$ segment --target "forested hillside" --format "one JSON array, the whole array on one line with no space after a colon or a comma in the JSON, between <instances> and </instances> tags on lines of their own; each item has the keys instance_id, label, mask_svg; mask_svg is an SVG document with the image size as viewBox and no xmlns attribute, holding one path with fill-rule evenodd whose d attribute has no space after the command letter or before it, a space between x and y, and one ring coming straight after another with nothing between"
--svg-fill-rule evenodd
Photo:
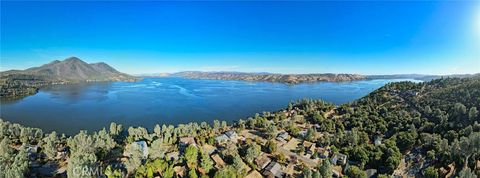
<instances>
[{"instance_id":1,"label":"forested hillside","mask_svg":"<svg viewBox=\"0 0 480 178\"><path fill-rule=\"evenodd\" d=\"M181 124L175 127L170 125L156 125L152 132L140 127L132 127L125 129L119 124L112 123L109 128L92 133L82 132L74 136L67 136L54 133L44 133L39 129L29 128L3 121L0 122L0 168L0 177L43 176L50 173L51 176L65 174L69 177L94 177L98 176L119 177L125 176L144 177L214 177L218 178L254 176L300 177L311 178L339 176L358 177L386 177L390 175L416 177L478 177L480 173L480 116L478 112L480 105L480 77L463 79L455 78L439 79L423 83L401 82L389 84L352 103L336 106L323 101L306 99L291 103L285 109L275 112L265 112L236 122L230 126L225 122L215 121L212 126L204 122L198 123ZM45 173L40 170L48 165L53 165L53 171ZM77 167L96 171L75 172ZM39 151L32 152L31 147L39 146ZM266 167L263 163L266 159L271 163Z\"/></svg>"}]
</instances>

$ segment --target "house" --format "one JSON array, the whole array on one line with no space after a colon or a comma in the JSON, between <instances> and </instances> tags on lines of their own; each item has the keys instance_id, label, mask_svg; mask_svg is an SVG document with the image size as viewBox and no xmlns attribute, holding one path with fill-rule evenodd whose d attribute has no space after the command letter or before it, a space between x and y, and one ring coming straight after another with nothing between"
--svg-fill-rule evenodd
<instances>
[{"instance_id":1,"label":"house","mask_svg":"<svg viewBox=\"0 0 480 178\"><path fill-rule=\"evenodd\" d=\"M173 169L175 173L176 177L185 177L185 174L186 170L185 166L175 166Z\"/></svg>"},{"instance_id":2,"label":"house","mask_svg":"<svg viewBox=\"0 0 480 178\"><path fill-rule=\"evenodd\" d=\"M235 131L231 130L229 132L228 130L225 134L231 141L236 140L237 140L238 135L237 134Z\"/></svg>"},{"instance_id":3,"label":"house","mask_svg":"<svg viewBox=\"0 0 480 178\"><path fill-rule=\"evenodd\" d=\"M332 170L332 177L335 177L336 178L341 176L340 172L339 172L336 170Z\"/></svg>"},{"instance_id":4,"label":"house","mask_svg":"<svg viewBox=\"0 0 480 178\"><path fill-rule=\"evenodd\" d=\"M263 153L258 157L254 160L254 161L256 165L258 170L261 170L265 168L271 161L271 159L267 156L268 155Z\"/></svg>"},{"instance_id":5,"label":"house","mask_svg":"<svg viewBox=\"0 0 480 178\"><path fill-rule=\"evenodd\" d=\"M382 143L383 138L379 136L378 136L376 137L375 137L374 141L374 145L377 146L381 145Z\"/></svg>"},{"instance_id":6,"label":"house","mask_svg":"<svg viewBox=\"0 0 480 178\"><path fill-rule=\"evenodd\" d=\"M263 177L258 171L254 170L252 171L246 176L243 178L263 178Z\"/></svg>"},{"instance_id":7,"label":"house","mask_svg":"<svg viewBox=\"0 0 480 178\"><path fill-rule=\"evenodd\" d=\"M268 177L270 177L283 178L284 174L281 169L282 169L282 167L279 163L275 162L271 162L267 167L265 167L263 174Z\"/></svg>"},{"instance_id":8,"label":"house","mask_svg":"<svg viewBox=\"0 0 480 178\"><path fill-rule=\"evenodd\" d=\"M303 144L305 148L306 154L310 154L310 155L314 153L315 151L316 145L314 143L306 141L305 140Z\"/></svg>"},{"instance_id":9,"label":"house","mask_svg":"<svg viewBox=\"0 0 480 178\"><path fill-rule=\"evenodd\" d=\"M341 165L345 165L347 162L347 155L339 153L335 153L333 157L332 156L332 161L334 164Z\"/></svg>"},{"instance_id":10,"label":"house","mask_svg":"<svg viewBox=\"0 0 480 178\"><path fill-rule=\"evenodd\" d=\"M364 172L366 172L367 178L375 178L377 173L377 170L375 169L368 169Z\"/></svg>"},{"instance_id":11,"label":"house","mask_svg":"<svg viewBox=\"0 0 480 178\"><path fill-rule=\"evenodd\" d=\"M135 141L137 142L133 142L132 145L133 146L140 148L140 149L142 153L142 155L144 159L148 157L148 147L146 142L144 141Z\"/></svg>"},{"instance_id":12,"label":"house","mask_svg":"<svg viewBox=\"0 0 480 178\"><path fill-rule=\"evenodd\" d=\"M25 147L25 149L28 154L30 158L35 159L37 157L38 151L39 146L35 145L24 145Z\"/></svg>"},{"instance_id":13,"label":"house","mask_svg":"<svg viewBox=\"0 0 480 178\"><path fill-rule=\"evenodd\" d=\"M179 158L179 152L177 151L173 152L171 152L166 154L166 159L169 160L178 160Z\"/></svg>"},{"instance_id":14,"label":"house","mask_svg":"<svg viewBox=\"0 0 480 178\"><path fill-rule=\"evenodd\" d=\"M66 151L58 151L57 150L55 159L66 159L68 154L67 153Z\"/></svg>"},{"instance_id":15,"label":"house","mask_svg":"<svg viewBox=\"0 0 480 178\"><path fill-rule=\"evenodd\" d=\"M221 135L216 137L215 136L215 141L217 144L221 144L227 142L229 139L229 137L224 134Z\"/></svg>"},{"instance_id":16,"label":"house","mask_svg":"<svg viewBox=\"0 0 480 178\"><path fill-rule=\"evenodd\" d=\"M300 131L299 134L303 139L305 137L307 133L307 129L304 129Z\"/></svg>"},{"instance_id":17,"label":"house","mask_svg":"<svg viewBox=\"0 0 480 178\"><path fill-rule=\"evenodd\" d=\"M319 158L325 159L329 157L329 151L325 148L317 148L317 151Z\"/></svg>"},{"instance_id":18,"label":"house","mask_svg":"<svg viewBox=\"0 0 480 178\"><path fill-rule=\"evenodd\" d=\"M213 146L208 144L203 144L205 145L202 145L203 150L210 155L210 154L214 153L217 149L217 148Z\"/></svg>"},{"instance_id":19,"label":"house","mask_svg":"<svg viewBox=\"0 0 480 178\"><path fill-rule=\"evenodd\" d=\"M278 141L287 141L290 137L288 133L284 131L283 131L279 133L278 134L276 138Z\"/></svg>"},{"instance_id":20,"label":"house","mask_svg":"<svg viewBox=\"0 0 480 178\"><path fill-rule=\"evenodd\" d=\"M212 154L214 155L211 155L212 160L215 162L215 168L220 169L224 167L225 165L225 163L221 157L217 154Z\"/></svg>"},{"instance_id":21,"label":"house","mask_svg":"<svg viewBox=\"0 0 480 178\"><path fill-rule=\"evenodd\" d=\"M62 145L61 144L58 148L57 146L57 150L55 159L66 159L68 154L68 150L66 146Z\"/></svg>"},{"instance_id":22,"label":"house","mask_svg":"<svg viewBox=\"0 0 480 178\"><path fill-rule=\"evenodd\" d=\"M181 147L188 147L186 146L193 144L191 145L196 145L196 143L194 137L182 137L179 139L179 143Z\"/></svg>"}]
</instances>

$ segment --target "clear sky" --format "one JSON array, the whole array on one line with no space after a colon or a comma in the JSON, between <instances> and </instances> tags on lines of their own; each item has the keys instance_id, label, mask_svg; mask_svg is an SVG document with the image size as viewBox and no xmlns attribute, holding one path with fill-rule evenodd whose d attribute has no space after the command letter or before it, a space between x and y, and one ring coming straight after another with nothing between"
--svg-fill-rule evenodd
<instances>
[{"instance_id":1,"label":"clear sky","mask_svg":"<svg viewBox=\"0 0 480 178\"><path fill-rule=\"evenodd\" d=\"M78 57L87 62L106 62L121 71L133 74L182 71L186 70L217 71L270 72L281 73L326 73L392 74L407 73L433 74L480 73L480 1L406 2L134 2L1 2L1 70L23 69L74 56Z\"/></svg>"}]
</instances>

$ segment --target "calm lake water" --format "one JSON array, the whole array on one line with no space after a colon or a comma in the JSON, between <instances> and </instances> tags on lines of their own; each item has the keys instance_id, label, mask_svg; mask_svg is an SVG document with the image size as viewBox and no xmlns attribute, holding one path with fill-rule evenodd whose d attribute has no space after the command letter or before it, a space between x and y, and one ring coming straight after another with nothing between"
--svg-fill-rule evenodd
<instances>
[{"instance_id":1,"label":"calm lake water","mask_svg":"<svg viewBox=\"0 0 480 178\"><path fill-rule=\"evenodd\" d=\"M212 80L199 80L179 78L147 78L141 81L132 83L125 82L97 83L70 85L61 85L48 87L41 90L35 95L13 102L1 103L0 115L2 119L28 126L41 128L45 131L55 131L68 134L74 134L81 130L96 130L109 126L109 122L115 122L130 126L141 126L151 129L157 124L174 124L206 121L210 123L215 119L230 121L248 117L263 111L274 111L286 107L290 101L306 98L322 99L335 104L343 104L362 97L387 83L401 80L372 80L336 83L332 82L324 82L295 85L291 86L279 83Z\"/></svg>"}]
</instances>

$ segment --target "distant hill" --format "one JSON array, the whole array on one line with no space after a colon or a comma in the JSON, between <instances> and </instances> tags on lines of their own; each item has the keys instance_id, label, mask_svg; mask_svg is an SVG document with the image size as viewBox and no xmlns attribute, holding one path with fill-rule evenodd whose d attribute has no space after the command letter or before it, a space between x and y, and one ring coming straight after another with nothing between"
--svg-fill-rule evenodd
<instances>
[{"instance_id":1,"label":"distant hill","mask_svg":"<svg viewBox=\"0 0 480 178\"><path fill-rule=\"evenodd\" d=\"M149 75L155 77L181 77L195 79L204 79L227 80L261 81L276 82L291 84L295 84L309 82L316 82L323 81L338 82L347 81L364 80L387 79L412 79L426 81L430 81L435 79L446 78L468 78L478 76L480 76L480 73L474 74L465 74L443 75L408 74L377 75L342 74L325 73L317 74L279 74L262 72L260 73L232 72L212 72L190 71L186 71L170 74L164 74L161 76Z\"/></svg>"},{"instance_id":2,"label":"distant hill","mask_svg":"<svg viewBox=\"0 0 480 178\"><path fill-rule=\"evenodd\" d=\"M190 78L197 79L205 79L228 80L234 80L257 81L278 82L290 84L295 84L307 82L330 81L336 82L339 81L343 81L364 80L365 78L364 76L355 74L334 74L330 73L320 74L283 74L261 73L254 73L232 72L209 72L189 71L184 72L180 72L172 74L171 76Z\"/></svg>"},{"instance_id":3,"label":"distant hill","mask_svg":"<svg viewBox=\"0 0 480 178\"><path fill-rule=\"evenodd\" d=\"M137 78L118 71L104 62L89 64L75 57L71 57L62 61L56 60L42 66L29 68L25 70L13 70L2 72L0 72L0 96L4 98L11 97L15 97L28 95L36 93L39 87L51 84L63 84L84 82L109 81L135 81Z\"/></svg>"},{"instance_id":4,"label":"distant hill","mask_svg":"<svg viewBox=\"0 0 480 178\"><path fill-rule=\"evenodd\" d=\"M473 77L480 76L480 73L475 73L477 74L463 74L443 75L437 75L417 74L402 74L382 75L367 75L366 78L369 79L412 79L426 81L430 81L435 79L446 78L468 78Z\"/></svg>"}]
</instances>

